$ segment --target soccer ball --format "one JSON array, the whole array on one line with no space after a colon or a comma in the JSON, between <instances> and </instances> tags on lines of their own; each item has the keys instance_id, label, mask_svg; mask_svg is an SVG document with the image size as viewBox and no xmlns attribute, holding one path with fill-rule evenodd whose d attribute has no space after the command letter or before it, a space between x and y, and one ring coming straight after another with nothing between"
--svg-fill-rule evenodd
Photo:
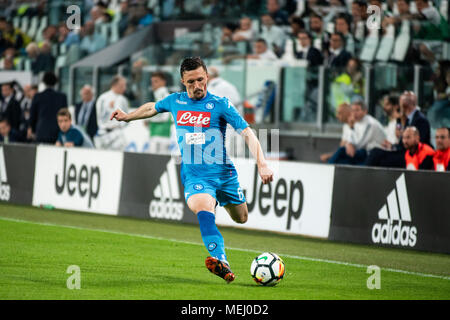
<instances>
[{"instance_id":1,"label":"soccer ball","mask_svg":"<svg viewBox=\"0 0 450 320\"><path fill-rule=\"evenodd\" d=\"M256 283L265 286L274 286L280 282L283 277L285 273L285 265L282 259L275 253L265 252L255 258L252 262L250 270L252 276Z\"/></svg>"}]
</instances>

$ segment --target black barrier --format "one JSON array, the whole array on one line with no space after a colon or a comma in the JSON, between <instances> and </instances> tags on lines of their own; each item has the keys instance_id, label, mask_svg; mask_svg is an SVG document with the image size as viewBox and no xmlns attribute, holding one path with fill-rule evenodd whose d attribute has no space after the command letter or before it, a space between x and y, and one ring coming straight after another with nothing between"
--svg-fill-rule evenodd
<instances>
[{"instance_id":1,"label":"black barrier","mask_svg":"<svg viewBox=\"0 0 450 320\"><path fill-rule=\"evenodd\" d=\"M0 188L0 200L18 204L31 205L33 197L34 178L36 155L36 147L32 145L6 144L0 144L0 179L1 183Z\"/></svg>"},{"instance_id":2,"label":"black barrier","mask_svg":"<svg viewBox=\"0 0 450 320\"><path fill-rule=\"evenodd\" d=\"M450 186L450 174L425 171L414 171L345 167L338 166L335 170L329 240L349 242L428 251L444 253L450 253L450 211L448 201Z\"/></svg>"},{"instance_id":3,"label":"black barrier","mask_svg":"<svg viewBox=\"0 0 450 320\"><path fill-rule=\"evenodd\" d=\"M159 219L184 222L185 223L198 223L195 215L187 208L184 198L184 191L180 177L180 166L169 156L133 153L125 152L122 177L122 185L118 215L147 219Z\"/></svg>"}]
</instances>

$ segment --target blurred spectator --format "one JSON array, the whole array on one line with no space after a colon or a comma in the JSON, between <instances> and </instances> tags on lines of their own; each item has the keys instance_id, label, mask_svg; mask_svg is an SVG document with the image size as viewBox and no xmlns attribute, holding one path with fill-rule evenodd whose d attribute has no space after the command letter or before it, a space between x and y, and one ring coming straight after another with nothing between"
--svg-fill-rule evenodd
<instances>
[{"instance_id":1,"label":"blurred spectator","mask_svg":"<svg viewBox=\"0 0 450 320\"><path fill-rule=\"evenodd\" d=\"M236 32L237 28L236 24L232 23L227 23L222 26L221 44L224 45L226 45L233 44L235 40L234 40L234 33ZM239 39L241 40L236 40L237 41L245 40L247 39Z\"/></svg>"},{"instance_id":2,"label":"blurred spectator","mask_svg":"<svg viewBox=\"0 0 450 320\"><path fill-rule=\"evenodd\" d=\"M400 113L399 100L396 95L390 94L392 95L386 95L383 99L383 103L382 107L385 114L387 118L387 124L384 128L385 130L387 143L383 144L387 149L391 149L391 147L399 142L399 138L397 136L396 132L397 126L397 122L400 117Z\"/></svg>"},{"instance_id":3,"label":"blurred spectator","mask_svg":"<svg viewBox=\"0 0 450 320\"><path fill-rule=\"evenodd\" d=\"M118 75L113 77L109 90L105 92L98 97L96 105L98 130L97 134L94 138L94 141L97 148L102 148L119 150L123 150L126 142L121 129L127 123L110 120L110 115L114 110L119 108L126 113L129 111L129 103L124 94L127 88L127 79Z\"/></svg>"},{"instance_id":4,"label":"blurred spectator","mask_svg":"<svg viewBox=\"0 0 450 320\"><path fill-rule=\"evenodd\" d=\"M121 37L123 37L127 29L129 22L129 6L128 1L121 1L120 4L120 12L119 29L119 33Z\"/></svg>"},{"instance_id":5,"label":"blurred spectator","mask_svg":"<svg viewBox=\"0 0 450 320\"><path fill-rule=\"evenodd\" d=\"M364 40L368 33L366 22L368 16L367 11L367 5L366 1L360 0L356 0L352 2L351 11L352 19L352 23L351 27L352 33L355 38L359 43L363 43Z\"/></svg>"},{"instance_id":6,"label":"blurred spectator","mask_svg":"<svg viewBox=\"0 0 450 320\"><path fill-rule=\"evenodd\" d=\"M419 19L420 23L415 23L414 26L415 33L415 37L422 39L435 40L444 40L448 39L450 35L449 28L448 24L445 18L442 16L437 8L430 4L428 0L415 0L416 7L418 11L418 14L414 15L413 18Z\"/></svg>"},{"instance_id":7,"label":"blurred spectator","mask_svg":"<svg viewBox=\"0 0 450 320\"><path fill-rule=\"evenodd\" d=\"M69 30L69 29L64 21L59 25L58 32L58 42L60 45L62 44L66 46L68 50L69 47L73 45L79 45L80 43L80 37L78 31L79 30Z\"/></svg>"},{"instance_id":8,"label":"blurred spectator","mask_svg":"<svg viewBox=\"0 0 450 320\"><path fill-rule=\"evenodd\" d=\"M427 115L430 121L432 127L450 126L450 64L449 60L439 61L439 66L436 71L434 83L434 103L428 111Z\"/></svg>"},{"instance_id":9,"label":"blurred spectator","mask_svg":"<svg viewBox=\"0 0 450 320\"><path fill-rule=\"evenodd\" d=\"M43 82L45 86L45 90L39 93L36 93L32 101L30 112L30 120L28 132L28 139L34 138L35 142L55 144L59 130L56 117L57 112L62 108L67 107L67 98L65 94L60 92L55 91L54 87L58 80L56 76L53 72L46 72L43 77Z\"/></svg>"},{"instance_id":10,"label":"blurred spectator","mask_svg":"<svg viewBox=\"0 0 450 320\"><path fill-rule=\"evenodd\" d=\"M242 17L239 22L239 26L234 32L232 36L232 40L235 41L253 41L255 38L255 33L252 27L252 20L248 17Z\"/></svg>"},{"instance_id":11,"label":"blurred spectator","mask_svg":"<svg viewBox=\"0 0 450 320\"><path fill-rule=\"evenodd\" d=\"M76 124L80 127L93 139L98 130L97 119L96 107L96 103L94 95L94 89L89 85L85 85L80 89L81 102L75 105L75 119Z\"/></svg>"},{"instance_id":12,"label":"blurred spectator","mask_svg":"<svg viewBox=\"0 0 450 320\"><path fill-rule=\"evenodd\" d=\"M217 68L213 66L208 68L208 91L211 93L220 97L227 97L230 101L240 112L242 114L241 98L239 93L237 89L234 85L222 78L220 76L219 72Z\"/></svg>"},{"instance_id":13,"label":"blurred spectator","mask_svg":"<svg viewBox=\"0 0 450 320\"><path fill-rule=\"evenodd\" d=\"M450 171L450 128L447 127L437 128L435 136L436 146L436 152L433 158L434 166L435 171Z\"/></svg>"},{"instance_id":14,"label":"blurred spectator","mask_svg":"<svg viewBox=\"0 0 450 320\"><path fill-rule=\"evenodd\" d=\"M19 130L22 135L22 136L26 137L28 126L29 128L30 114L31 106L33 98L38 91L38 86L36 85L27 85L23 86L24 96L20 102L20 104L22 112L21 122L20 123Z\"/></svg>"},{"instance_id":15,"label":"blurred spectator","mask_svg":"<svg viewBox=\"0 0 450 320\"><path fill-rule=\"evenodd\" d=\"M309 26L310 32L312 36L313 40L313 46L322 52L322 53L327 51L329 47L330 35L324 28L322 17L317 14L313 13L310 15Z\"/></svg>"},{"instance_id":16,"label":"blurred spectator","mask_svg":"<svg viewBox=\"0 0 450 320\"><path fill-rule=\"evenodd\" d=\"M14 28L13 24L4 17L0 17L0 39L3 39L4 48L1 48L2 51L8 47L12 47L18 50L27 46L31 42L31 38L23 32L18 28Z\"/></svg>"},{"instance_id":17,"label":"blurred spectator","mask_svg":"<svg viewBox=\"0 0 450 320\"><path fill-rule=\"evenodd\" d=\"M269 48L279 57L282 55L285 42L285 34L284 30L280 27L276 25L272 17L268 14L263 14L261 17L261 29L260 38L263 38L266 42Z\"/></svg>"},{"instance_id":18,"label":"blurred spectator","mask_svg":"<svg viewBox=\"0 0 450 320\"><path fill-rule=\"evenodd\" d=\"M331 84L330 93L331 102L331 106L334 108L344 102L350 103L355 97L360 97L364 96L364 77L360 60L356 58L350 58L347 63L345 71L341 74L336 77Z\"/></svg>"},{"instance_id":19,"label":"blurred spectator","mask_svg":"<svg viewBox=\"0 0 450 320\"><path fill-rule=\"evenodd\" d=\"M364 164L368 154L372 149L381 147L386 138L382 125L373 117L367 114L367 108L363 101L356 101L351 104L352 113L355 123L354 122L353 132L350 137L350 140L334 154L332 158L330 158L329 163L338 164L345 164L360 165Z\"/></svg>"},{"instance_id":20,"label":"blurred spectator","mask_svg":"<svg viewBox=\"0 0 450 320\"><path fill-rule=\"evenodd\" d=\"M270 49L269 50L267 42L264 39L260 38L255 41L253 45L253 54L246 55L248 59L271 60L277 60L278 58L276 54Z\"/></svg>"},{"instance_id":21,"label":"blurred spectator","mask_svg":"<svg viewBox=\"0 0 450 320\"><path fill-rule=\"evenodd\" d=\"M326 64L329 68L342 68L346 67L349 60L352 56L349 52L345 50L345 37L340 33L336 32L331 35L330 40L330 44L329 49L327 53L327 57Z\"/></svg>"},{"instance_id":22,"label":"blurred spectator","mask_svg":"<svg viewBox=\"0 0 450 320\"><path fill-rule=\"evenodd\" d=\"M80 47L85 53L90 54L94 53L106 47L107 43L106 39L102 34L95 32L95 26L92 21L88 21L82 28L81 35L82 33L82 38L81 42Z\"/></svg>"},{"instance_id":23,"label":"blurred spectator","mask_svg":"<svg viewBox=\"0 0 450 320\"><path fill-rule=\"evenodd\" d=\"M312 46L312 39L311 34L304 30L297 33L297 37L300 47L297 47L297 42L293 42L293 50L292 54L295 59L304 59L308 61L308 67L316 67L323 64L323 57L320 51L316 48Z\"/></svg>"},{"instance_id":24,"label":"blurred spectator","mask_svg":"<svg viewBox=\"0 0 450 320\"><path fill-rule=\"evenodd\" d=\"M293 16L289 18L290 30L289 34L288 32L288 37L290 37L292 39L296 39L297 37L298 32L306 30L304 20L297 16Z\"/></svg>"},{"instance_id":25,"label":"blurred spectator","mask_svg":"<svg viewBox=\"0 0 450 320\"><path fill-rule=\"evenodd\" d=\"M296 58L294 52L298 52L299 48L301 48L301 44L298 38L298 33L305 30L305 25L303 21L300 17L294 17L296 16L290 18L290 23L291 29L287 36L284 47L283 52L282 60L287 61L294 61Z\"/></svg>"},{"instance_id":26,"label":"blurred spectator","mask_svg":"<svg viewBox=\"0 0 450 320\"><path fill-rule=\"evenodd\" d=\"M31 70L34 75L36 75L42 72L50 71L54 71L55 58L51 54L51 48L48 42L44 42L41 49L38 46L35 42L31 42L26 48L26 50L28 57L31 61Z\"/></svg>"},{"instance_id":27,"label":"blurred spectator","mask_svg":"<svg viewBox=\"0 0 450 320\"><path fill-rule=\"evenodd\" d=\"M43 38L44 39L40 42L38 44L39 47L42 48L42 45L46 42L47 42L51 45L55 43L57 43L58 37L58 30L56 26L54 25L49 25L44 29L42 34Z\"/></svg>"},{"instance_id":28,"label":"blurred spectator","mask_svg":"<svg viewBox=\"0 0 450 320\"><path fill-rule=\"evenodd\" d=\"M434 167L433 158L436 152L428 145L420 142L420 136L419 132L416 127L410 126L406 127L402 135L402 141L404 146L406 150L405 155L405 159L406 169L411 170L432 170Z\"/></svg>"},{"instance_id":29,"label":"blurred spectator","mask_svg":"<svg viewBox=\"0 0 450 320\"><path fill-rule=\"evenodd\" d=\"M267 11L274 21L276 25L288 25L289 23L288 19L289 17L287 12L281 9L278 0L267 0L266 5Z\"/></svg>"},{"instance_id":30,"label":"blurred spectator","mask_svg":"<svg viewBox=\"0 0 450 320\"><path fill-rule=\"evenodd\" d=\"M400 30L397 28L404 20L408 20L410 21L413 17L410 11L410 4L411 0L398 0L397 2L398 14L396 15L388 16L383 18L382 23L382 27L383 29L387 27L387 25L392 24L396 26L398 32Z\"/></svg>"},{"instance_id":31,"label":"blurred spectator","mask_svg":"<svg viewBox=\"0 0 450 320\"><path fill-rule=\"evenodd\" d=\"M355 54L356 46L354 37L350 30L350 23L347 15L341 14L342 15L338 15L335 19L335 32L340 33L344 36L345 50L349 52L349 53L353 55Z\"/></svg>"},{"instance_id":32,"label":"blurred spectator","mask_svg":"<svg viewBox=\"0 0 450 320\"><path fill-rule=\"evenodd\" d=\"M7 143L20 142L22 141L22 138L18 131L12 128L7 118L1 118L0 116L0 142L7 144Z\"/></svg>"},{"instance_id":33,"label":"blurred spectator","mask_svg":"<svg viewBox=\"0 0 450 320\"><path fill-rule=\"evenodd\" d=\"M58 137L55 143L56 146L73 147L75 146L80 147L92 148L93 144L89 137L83 133L82 129L72 125L72 121L70 112L67 108L63 108L58 111L57 116L57 121L59 129Z\"/></svg>"},{"instance_id":34,"label":"blurred spectator","mask_svg":"<svg viewBox=\"0 0 450 320\"><path fill-rule=\"evenodd\" d=\"M171 135L174 125L170 113L161 113L145 122L149 126L150 140L150 145L149 149L150 153L165 154L170 154ZM154 71L151 76L151 87L153 94L155 103L167 97L170 93L167 87L167 82L165 74L160 71Z\"/></svg>"},{"instance_id":35,"label":"blurred spectator","mask_svg":"<svg viewBox=\"0 0 450 320\"><path fill-rule=\"evenodd\" d=\"M1 86L1 92L2 96L0 113L0 117L8 120L8 122L14 130L19 130L21 117L22 112L20 107L20 103L15 99L14 94L13 83L3 83Z\"/></svg>"},{"instance_id":36,"label":"blurred spectator","mask_svg":"<svg viewBox=\"0 0 450 320\"><path fill-rule=\"evenodd\" d=\"M399 143L391 146L391 150L384 150L381 148L373 149L366 162L367 165L372 166L388 167L405 168L405 147L402 141L402 134L405 127L412 126L416 127L419 132L420 142L430 145L430 125L428 120L422 112L421 113L417 106L417 97L412 91L406 91L399 97L400 113L400 117L397 121L396 135L399 139Z\"/></svg>"},{"instance_id":37,"label":"blurred spectator","mask_svg":"<svg viewBox=\"0 0 450 320\"><path fill-rule=\"evenodd\" d=\"M0 60L0 69L3 70L15 70L15 68L14 57L8 55L6 56Z\"/></svg>"},{"instance_id":38,"label":"blurred spectator","mask_svg":"<svg viewBox=\"0 0 450 320\"><path fill-rule=\"evenodd\" d=\"M341 103L337 108L336 114L336 118L343 124L342 130L342 134L340 143L340 147L344 147L347 143L351 141L352 129L354 124L354 120L352 112L351 107L348 103ZM334 155L335 154L329 153L325 153L320 156L320 160L323 162L329 162Z\"/></svg>"}]
</instances>

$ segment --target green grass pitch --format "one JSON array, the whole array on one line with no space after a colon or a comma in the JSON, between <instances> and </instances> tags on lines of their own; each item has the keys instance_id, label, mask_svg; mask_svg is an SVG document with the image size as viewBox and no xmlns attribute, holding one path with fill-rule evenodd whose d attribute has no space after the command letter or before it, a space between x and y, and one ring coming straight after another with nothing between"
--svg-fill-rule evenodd
<instances>
[{"instance_id":1,"label":"green grass pitch","mask_svg":"<svg viewBox=\"0 0 450 320\"><path fill-rule=\"evenodd\" d=\"M322 240L264 232L229 228L220 228L225 239L228 257L237 279L229 285L209 272L204 265L204 260L207 255L197 226L157 221L140 220L58 210L51 211L32 207L1 204L0 209L0 299L179 299L232 299L236 300L255 299L262 300L287 299L450 299L450 256L446 255L330 242ZM285 278L275 287L261 287L252 281L249 271L252 259L263 251L277 252L287 264ZM381 268L380 277L381 289L368 290L367 281L371 274L366 272L369 265L376 265ZM66 271L71 264L80 267L80 289L67 289L67 279L72 275Z\"/></svg>"}]
</instances>

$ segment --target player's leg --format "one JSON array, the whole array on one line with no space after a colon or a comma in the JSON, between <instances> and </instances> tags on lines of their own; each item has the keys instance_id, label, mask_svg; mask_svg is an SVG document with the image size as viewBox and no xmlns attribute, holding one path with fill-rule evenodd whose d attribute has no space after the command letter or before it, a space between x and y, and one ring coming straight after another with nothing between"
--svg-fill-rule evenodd
<instances>
[{"instance_id":1,"label":"player's leg","mask_svg":"<svg viewBox=\"0 0 450 320\"><path fill-rule=\"evenodd\" d=\"M245 201L244 203L238 204L234 204L230 203L224 206L224 207L232 219L236 222L242 224L247 222L248 218L248 211L247 204Z\"/></svg>"},{"instance_id":2,"label":"player's leg","mask_svg":"<svg viewBox=\"0 0 450 320\"><path fill-rule=\"evenodd\" d=\"M207 193L196 193L198 194L193 194L188 197L187 202L188 206L197 216L199 223L202 239L206 248L211 256L206 259L205 263L207 268L213 273L223 278L228 282L233 281L235 277L231 270L227 261L223 236L222 236L215 223L215 214L214 214L216 203L216 199L211 195Z\"/></svg>"}]
</instances>

